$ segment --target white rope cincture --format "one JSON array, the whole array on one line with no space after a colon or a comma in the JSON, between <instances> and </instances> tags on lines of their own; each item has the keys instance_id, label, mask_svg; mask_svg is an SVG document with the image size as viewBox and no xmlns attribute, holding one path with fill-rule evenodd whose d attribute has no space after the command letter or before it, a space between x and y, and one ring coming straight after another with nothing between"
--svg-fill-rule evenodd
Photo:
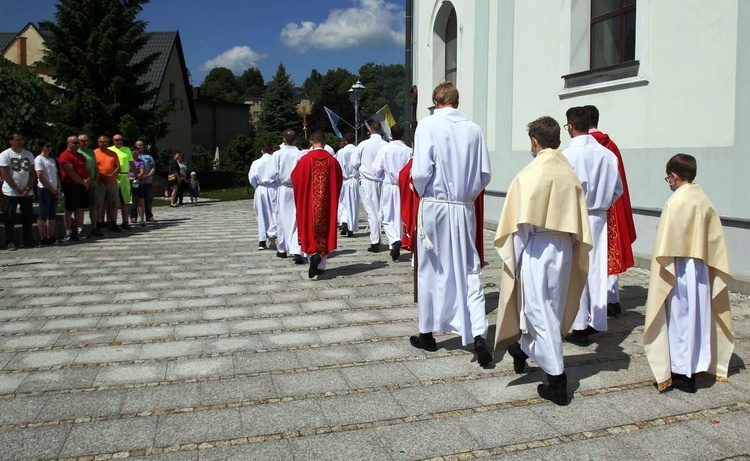
<instances>
[{"instance_id":1,"label":"white rope cincture","mask_svg":"<svg viewBox=\"0 0 750 461\"><path fill-rule=\"evenodd\" d=\"M423 206L424 202L442 203L447 204L467 206L468 205L473 205L473 202L465 202L446 200L441 200L433 198L421 198L418 209L417 226L417 234L423 244L424 249L428 251L432 250L435 247L426 234L423 223Z\"/></svg>"}]
</instances>

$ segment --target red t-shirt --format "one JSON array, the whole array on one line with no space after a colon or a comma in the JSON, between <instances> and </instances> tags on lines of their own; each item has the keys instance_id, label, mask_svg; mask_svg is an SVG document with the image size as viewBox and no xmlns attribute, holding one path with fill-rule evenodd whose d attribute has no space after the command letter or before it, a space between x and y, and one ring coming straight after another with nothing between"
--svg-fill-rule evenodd
<instances>
[{"instance_id":1,"label":"red t-shirt","mask_svg":"<svg viewBox=\"0 0 750 461\"><path fill-rule=\"evenodd\" d=\"M68 164L72 165L73 169L81 179L87 179L88 175L87 162L85 157L81 154L77 152L72 152L67 149L60 154L59 159L61 176L63 182L78 184L80 184L70 177L63 165Z\"/></svg>"}]
</instances>

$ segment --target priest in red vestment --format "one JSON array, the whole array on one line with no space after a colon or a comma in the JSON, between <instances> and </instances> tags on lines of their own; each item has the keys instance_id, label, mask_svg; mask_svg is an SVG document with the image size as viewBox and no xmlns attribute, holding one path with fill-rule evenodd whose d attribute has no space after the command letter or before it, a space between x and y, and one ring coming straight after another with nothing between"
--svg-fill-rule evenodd
<instances>
[{"instance_id":1,"label":"priest in red vestment","mask_svg":"<svg viewBox=\"0 0 750 461\"><path fill-rule=\"evenodd\" d=\"M634 266L634 259L631 245L636 240L636 233L623 160L619 149L609 136L598 129L599 111L594 105L584 106L588 113L590 121L589 134L595 138L600 144L614 153L617 158L619 175L622 181L623 193L614 203L607 212L608 260L608 302L607 311L609 316L617 316L622 312L619 300L619 292L618 275L625 272L628 268Z\"/></svg>"},{"instance_id":2,"label":"priest in red vestment","mask_svg":"<svg viewBox=\"0 0 750 461\"><path fill-rule=\"evenodd\" d=\"M325 150L325 134L321 131L315 131L310 138L313 149L301 157L291 176L294 193L299 238L302 250L309 259L310 265L308 275L312 278L324 272L327 255L336 248L338 231L337 222L339 197L343 181L342 170L337 160Z\"/></svg>"}]
</instances>

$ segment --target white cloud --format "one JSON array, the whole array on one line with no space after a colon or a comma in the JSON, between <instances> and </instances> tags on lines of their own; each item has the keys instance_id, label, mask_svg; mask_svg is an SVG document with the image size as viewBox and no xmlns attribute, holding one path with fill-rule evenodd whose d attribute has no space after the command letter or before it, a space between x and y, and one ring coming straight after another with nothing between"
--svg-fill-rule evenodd
<instances>
[{"instance_id":1,"label":"white cloud","mask_svg":"<svg viewBox=\"0 0 750 461\"><path fill-rule=\"evenodd\" d=\"M232 70L234 74L239 74L251 67L257 67L257 62L267 56L252 50L247 46L237 46L225 51L214 58L205 62L199 69L207 71L217 67L224 67Z\"/></svg>"},{"instance_id":2,"label":"white cloud","mask_svg":"<svg viewBox=\"0 0 750 461\"><path fill-rule=\"evenodd\" d=\"M387 44L404 45L404 32L405 18L403 9L399 5L383 0L354 0L354 6L346 9L333 9L326 20L318 24L308 21L303 21L299 23L289 23L281 30L281 39L285 45L295 48L299 51L304 51L310 48L327 49L341 49L351 47L365 47L376 48Z\"/></svg>"}]
</instances>

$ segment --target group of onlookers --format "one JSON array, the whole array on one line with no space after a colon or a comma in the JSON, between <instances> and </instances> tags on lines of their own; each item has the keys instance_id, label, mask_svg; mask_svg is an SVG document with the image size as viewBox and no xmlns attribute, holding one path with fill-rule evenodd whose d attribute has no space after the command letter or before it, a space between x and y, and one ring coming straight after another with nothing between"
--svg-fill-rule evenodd
<instances>
[{"instance_id":1,"label":"group of onlookers","mask_svg":"<svg viewBox=\"0 0 750 461\"><path fill-rule=\"evenodd\" d=\"M0 154L0 175L3 181L1 211L5 213L5 242L7 250L15 250L14 227L17 208L20 208L23 231L23 247L34 247L35 243L32 230L34 191L36 186L39 206L38 215L39 245L57 244L56 219L58 200L64 197L64 231L63 242L103 235L103 229L118 233L134 225L145 226L147 221L156 222L152 212L153 196L153 177L156 171L156 161L146 151L144 142L137 140L132 149L125 146L122 134L114 134L111 146L109 136L102 135L97 138L97 149L89 149L90 138L85 134L67 136L65 149L55 158L51 155L53 146L51 140L43 140L37 157L23 147L24 138L21 132L12 132L9 138L10 147ZM88 233L84 234L84 214L88 207L91 226ZM121 223L117 224L118 203L121 210Z\"/></svg>"}]
</instances>

